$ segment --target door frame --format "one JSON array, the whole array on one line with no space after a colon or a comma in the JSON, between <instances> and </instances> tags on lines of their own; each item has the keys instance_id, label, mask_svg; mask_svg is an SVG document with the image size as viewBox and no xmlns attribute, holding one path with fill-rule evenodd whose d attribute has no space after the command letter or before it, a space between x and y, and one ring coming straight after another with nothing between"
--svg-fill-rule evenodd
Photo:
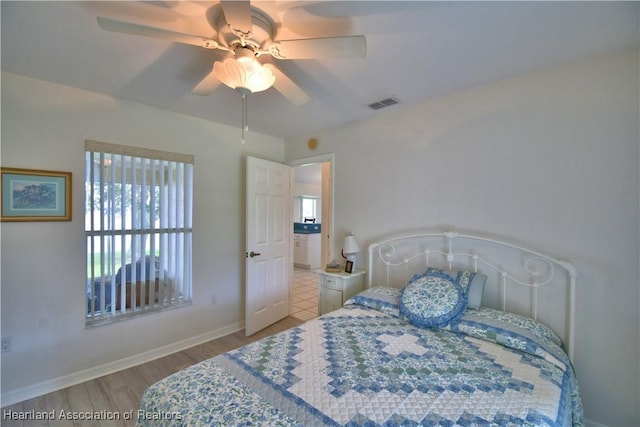
<instances>
[{"instance_id":1,"label":"door frame","mask_svg":"<svg viewBox=\"0 0 640 427\"><path fill-rule=\"evenodd\" d=\"M328 239L322 239L321 244L321 251L325 251L324 244L328 245L329 255L329 261L335 258L333 251L335 219L335 153L328 153L291 160L285 164L291 166L291 180L292 186L294 181L295 167L311 164L323 163L328 162L330 167L330 178L329 199L330 207L329 212L330 220L330 224L328 232ZM293 290L293 262L290 263L291 290ZM290 313L293 313L293 292L290 292ZM290 243L290 257L293 261L293 237ZM293 202L293 193L292 198L291 202ZM326 202L323 199L323 204ZM293 205L290 209L293 210Z\"/></svg>"}]
</instances>

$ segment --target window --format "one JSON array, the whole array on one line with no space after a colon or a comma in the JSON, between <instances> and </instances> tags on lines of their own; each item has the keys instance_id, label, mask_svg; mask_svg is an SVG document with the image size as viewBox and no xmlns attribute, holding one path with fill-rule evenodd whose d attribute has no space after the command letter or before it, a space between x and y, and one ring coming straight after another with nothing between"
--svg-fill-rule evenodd
<instances>
[{"instance_id":1,"label":"window","mask_svg":"<svg viewBox=\"0 0 640 427\"><path fill-rule=\"evenodd\" d=\"M317 218L316 211L316 199L303 197L301 199L301 216L304 222L305 219L311 219L315 220Z\"/></svg>"},{"instance_id":2,"label":"window","mask_svg":"<svg viewBox=\"0 0 640 427\"><path fill-rule=\"evenodd\" d=\"M172 308L191 301L192 268L191 264L192 238L193 156L170 153L91 141L86 141L85 220L87 250L86 325L92 326L146 313Z\"/></svg>"}]
</instances>

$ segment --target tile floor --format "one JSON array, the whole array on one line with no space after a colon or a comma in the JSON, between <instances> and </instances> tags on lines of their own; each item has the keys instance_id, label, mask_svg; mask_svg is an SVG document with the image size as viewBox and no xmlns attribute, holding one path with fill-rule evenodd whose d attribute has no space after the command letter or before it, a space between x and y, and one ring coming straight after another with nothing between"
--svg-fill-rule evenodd
<instances>
[{"instance_id":1,"label":"tile floor","mask_svg":"<svg viewBox=\"0 0 640 427\"><path fill-rule=\"evenodd\" d=\"M294 311L292 316L298 319L305 321L318 316L318 297L319 289L318 276L316 272L312 270L303 269L294 267L293 277L294 299Z\"/></svg>"}]
</instances>

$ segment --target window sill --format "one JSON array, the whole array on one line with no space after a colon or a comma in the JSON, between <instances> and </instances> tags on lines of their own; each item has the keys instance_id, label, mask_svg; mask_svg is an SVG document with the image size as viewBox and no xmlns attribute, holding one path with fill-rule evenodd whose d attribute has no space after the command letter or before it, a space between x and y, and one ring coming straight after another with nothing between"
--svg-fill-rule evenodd
<instances>
[{"instance_id":1,"label":"window sill","mask_svg":"<svg viewBox=\"0 0 640 427\"><path fill-rule=\"evenodd\" d=\"M138 308L134 311L130 311L124 314L118 313L114 315L109 314L95 318L87 317L85 323L85 329L90 329L96 327L117 323L121 321L128 320L137 317L155 314L193 305L192 304L192 300L186 301L178 302L168 306L155 306L144 308Z\"/></svg>"}]
</instances>

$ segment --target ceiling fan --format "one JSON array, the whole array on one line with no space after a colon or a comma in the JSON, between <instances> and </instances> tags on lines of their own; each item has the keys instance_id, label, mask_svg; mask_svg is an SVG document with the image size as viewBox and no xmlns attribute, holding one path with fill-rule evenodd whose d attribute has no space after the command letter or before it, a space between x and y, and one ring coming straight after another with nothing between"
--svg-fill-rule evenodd
<instances>
[{"instance_id":1,"label":"ceiling fan","mask_svg":"<svg viewBox=\"0 0 640 427\"><path fill-rule=\"evenodd\" d=\"M210 21L216 32L215 36L210 37L188 34L164 28L150 26L103 17L97 17L99 26L104 30L150 37L201 47L207 49L217 49L225 52L224 60L213 62L212 71L206 76L192 89L191 93L197 95L209 95L221 82L239 92L242 97L242 141L244 144L244 133L247 128L246 99L248 94L265 90L272 86L295 105L303 105L311 100L306 92L271 62L264 63L259 59L264 55L269 55L277 60L344 58L363 58L366 54L366 38L361 35L284 40L275 40L275 24L271 17L258 8L251 6L250 0L220 0L221 11Z\"/></svg>"}]
</instances>

